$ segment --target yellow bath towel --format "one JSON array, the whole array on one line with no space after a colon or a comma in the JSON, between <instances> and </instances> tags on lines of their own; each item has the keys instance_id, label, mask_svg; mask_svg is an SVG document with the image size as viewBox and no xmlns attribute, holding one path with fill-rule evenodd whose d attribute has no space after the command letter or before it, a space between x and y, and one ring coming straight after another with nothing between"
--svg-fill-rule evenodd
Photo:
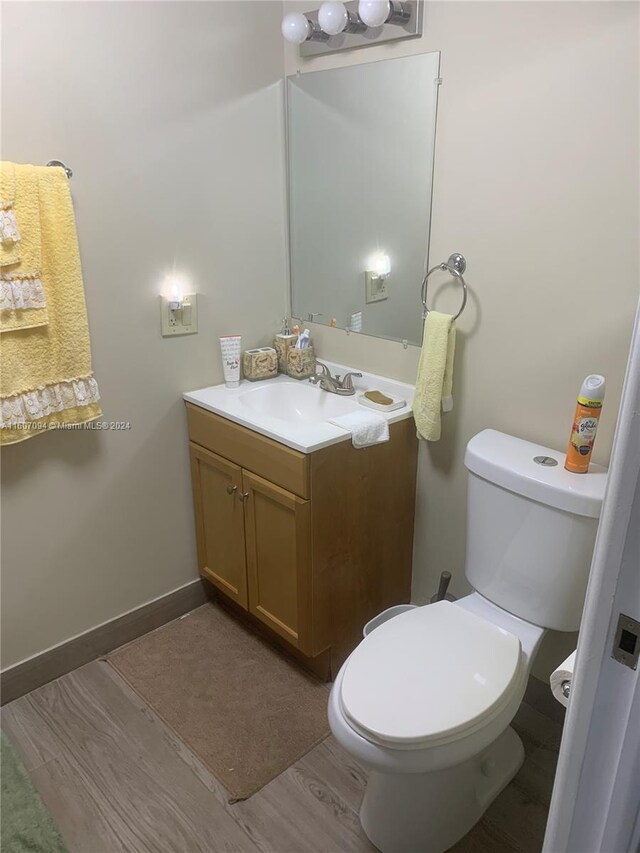
<instances>
[{"instance_id":1,"label":"yellow bath towel","mask_svg":"<svg viewBox=\"0 0 640 853\"><path fill-rule=\"evenodd\" d=\"M413 411L419 438L429 441L438 441L441 434L441 407L446 411L452 410L452 382L455 347L455 325L451 315L430 311L425 322L423 344L420 357L413 407Z\"/></svg>"},{"instance_id":2,"label":"yellow bath towel","mask_svg":"<svg viewBox=\"0 0 640 853\"><path fill-rule=\"evenodd\" d=\"M41 276L41 233L38 176L35 167L4 164L13 167L14 183L14 207L21 226L20 262L10 265L3 264L0 273L0 333L8 333L18 329L25 329L45 325L48 321L45 292Z\"/></svg>"},{"instance_id":3,"label":"yellow bath towel","mask_svg":"<svg viewBox=\"0 0 640 853\"><path fill-rule=\"evenodd\" d=\"M92 372L89 335L74 215L67 177L62 168L36 167L39 186L42 278L47 294L50 324L27 330L20 330L0 335L0 443L7 444L24 440L52 428L91 421L101 415L98 388Z\"/></svg>"},{"instance_id":4,"label":"yellow bath towel","mask_svg":"<svg viewBox=\"0 0 640 853\"><path fill-rule=\"evenodd\" d=\"M10 162L0 162L0 266L17 263L20 261L20 232L14 207L15 195L15 175L14 164Z\"/></svg>"}]
</instances>

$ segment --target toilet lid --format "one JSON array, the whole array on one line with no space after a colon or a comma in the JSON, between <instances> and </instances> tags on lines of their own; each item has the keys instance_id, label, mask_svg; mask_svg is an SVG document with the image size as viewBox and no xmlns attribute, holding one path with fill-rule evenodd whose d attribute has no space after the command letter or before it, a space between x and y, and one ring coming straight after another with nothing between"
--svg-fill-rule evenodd
<instances>
[{"instance_id":1,"label":"toilet lid","mask_svg":"<svg viewBox=\"0 0 640 853\"><path fill-rule=\"evenodd\" d=\"M341 690L342 709L350 724L366 737L394 746L427 745L431 742L460 736L500 710L519 684L520 641L516 636L481 617L447 601L442 601L411 610L384 623L367 636L351 655L345 667Z\"/></svg>"}]
</instances>

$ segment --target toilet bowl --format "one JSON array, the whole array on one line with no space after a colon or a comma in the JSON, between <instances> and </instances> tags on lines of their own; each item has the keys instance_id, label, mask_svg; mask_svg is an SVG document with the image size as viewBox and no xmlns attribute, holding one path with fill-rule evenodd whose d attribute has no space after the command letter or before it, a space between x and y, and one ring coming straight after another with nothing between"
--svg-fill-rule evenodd
<instances>
[{"instance_id":1,"label":"toilet bowl","mask_svg":"<svg viewBox=\"0 0 640 853\"><path fill-rule=\"evenodd\" d=\"M524 758L522 743L509 724L520 706L535 655L547 627L568 631L578 627L606 474L595 466L590 480L548 463L539 466L535 458L562 458L556 452L488 429L470 441L464 461L470 473L466 575L477 591L455 602L443 601L409 610L380 625L361 642L340 669L329 698L329 725L339 744L366 767L369 777L359 817L366 835L382 853L438 853L451 847L473 827L493 800L517 772Z\"/></svg>"},{"instance_id":2,"label":"toilet bowl","mask_svg":"<svg viewBox=\"0 0 640 853\"><path fill-rule=\"evenodd\" d=\"M446 850L467 832L521 766L525 754L519 738L509 725L521 703L531 664L545 630L505 613L475 593L454 603L444 601L421 607L391 619L366 638L343 665L332 688L329 704L329 722L337 742L371 771L361 811L361 822L368 837L384 853Z\"/></svg>"}]
</instances>

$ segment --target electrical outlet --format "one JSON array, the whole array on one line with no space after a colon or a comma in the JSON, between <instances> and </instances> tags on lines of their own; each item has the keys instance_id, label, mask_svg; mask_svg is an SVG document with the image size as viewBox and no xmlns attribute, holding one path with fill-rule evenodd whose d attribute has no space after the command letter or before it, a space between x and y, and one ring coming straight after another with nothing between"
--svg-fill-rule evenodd
<instances>
[{"instance_id":1,"label":"electrical outlet","mask_svg":"<svg viewBox=\"0 0 640 853\"><path fill-rule=\"evenodd\" d=\"M197 323L197 293L183 295L179 308L173 310L170 306L170 302L168 298L160 295L161 317L161 333L163 337L168 337L195 334L198 330Z\"/></svg>"},{"instance_id":2,"label":"electrical outlet","mask_svg":"<svg viewBox=\"0 0 640 853\"><path fill-rule=\"evenodd\" d=\"M371 271L365 271L365 299L366 303L371 303L386 300L388 296L386 283L387 281L386 277L380 276Z\"/></svg>"}]
</instances>

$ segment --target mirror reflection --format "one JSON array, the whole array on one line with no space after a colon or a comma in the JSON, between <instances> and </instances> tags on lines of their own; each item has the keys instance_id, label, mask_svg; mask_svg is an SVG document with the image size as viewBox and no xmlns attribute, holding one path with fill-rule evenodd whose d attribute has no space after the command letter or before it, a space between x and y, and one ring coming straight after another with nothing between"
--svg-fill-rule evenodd
<instances>
[{"instance_id":1,"label":"mirror reflection","mask_svg":"<svg viewBox=\"0 0 640 853\"><path fill-rule=\"evenodd\" d=\"M292 314L296 317L380 337L420 344L422 337L420 290L428 259L439 64L438 52L291 76L287 82L290 255Z\"/></svg>"}]
</instances>

